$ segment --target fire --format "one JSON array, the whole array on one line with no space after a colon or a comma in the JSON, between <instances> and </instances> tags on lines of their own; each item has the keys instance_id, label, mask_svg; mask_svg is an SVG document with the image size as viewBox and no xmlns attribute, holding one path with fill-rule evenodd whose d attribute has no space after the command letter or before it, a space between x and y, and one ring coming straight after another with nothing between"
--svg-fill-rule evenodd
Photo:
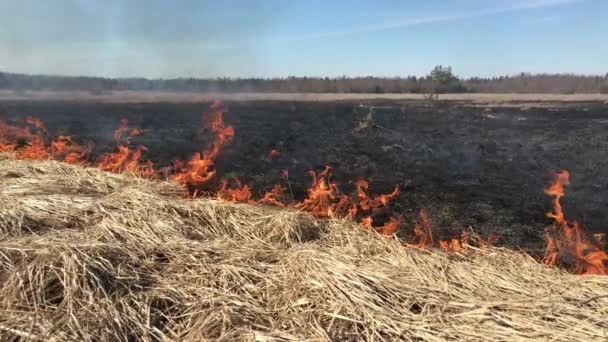
<instances>
[{"instance_id":1,"label":"fire","mask_svg":"<svg viewBox=\"0 0 608 342\"><path fill-rule=\"evenodd\" d=\"M322 172L308 171L313 180L306 198L299 202L294 200L288 170L283 170L281 174L286 187L279 183L261 197L254 196L252 188L238 179L222 180L216 194L219 199L230 202L269 205L299 209L321 218L345 218L358 221L362 227L375 230L384 236L393 236L402 224L401 220L391 215L389 204L401 193L397 185L391 193L372 196L368 195L369 183L365 180L358 180L355 184L354 194L349 195L339 191L337 184L331 181L331 166L326 166ZM130 127L128 120L122 119L113 135L118 150L102 155L98 160L97 167L106 171L121 173L131 173L146 177L165 177L185 185L195 198L201 191L212 189L210 182L218 175L215 164L223 149L234 137L234 129L223 122L224 107L217 101L203 117L209 119L203 127L212 133L212 140L208 148L194 154L188 161L176 160L157 172L152 162L143 158L148 149L144 146L133 147L132 138L142 134L142 129ZM578 274L589 274L608 275L605 234L587 235L577 222L567 222L560 200L565 194L564 188L569 184L569 172L563 171L555 175L555 180L544 192L552 198L554 210L546 215L554 220L554 224L545 229L547 247L543 261L549 265L564 265L569 258L574 260L573 271ZM7 123L0 119L0 152L9 152L14 158L32 160L53 159L72 164L89 165L93 149L93 144L79 144L73 136L61 135L51 140L43 122L30 116L24 120ZM469 236L464 232L460 237L438 241L434 239L432 226L425 210L421 209L419 213L420 218L414 229L417 240L414 245L420 248L438 248L445 253L464 253L469 245ZM486 242L477 237L473 242L483 246L498 241L501 237L489 236ZM281 153L273 149L268 155L268 161L278 157ZM292 196L288 199L285 195L287 188ZM375 220L385 223L375 225Z\"/></svg>"},{"instance_id":2,"label":"fire","mask_svg":"<svg viewBox=\"0 0 608 342\"><path fill-rule=\"evenodd\" d=\"M372 220L371 216L367 216L367 217L362 218L360 223L363 227L372 228L373 222L373 218Z\"/></svg>"},{"instance_id":3,"label":"fire","mask_svg":"<svg viewBox=\"0 0 608 342\"><path fill-rule=\"evenodd\" d=\"M427 215L424 209L420 209L419 215L420 219L419 223L415 227L415 234L418 238L418 243L415 245L420 248L428 248L433 246L433 237L432 228Z\"/></svg>"},{"instance_id":4,"label":"fire","mask_svg":"<svg viewBox=\"0 0 608 342\"><path fill-rule=\"evenodd\" d=\"M113 132L113 136L114 140L117 144L121 144L124 139L128 145L131 141L131 137L138 136L142 134L141 130L137 128L130 128L128 119L124 118L120 120L120 126Z\"/></svg>"},{"instance_id":5,"label":"fire","mask_svg":"<svg viewBox=\"0 0 608 342\"><path fill-rule=\"evenodd\" d=\"M174 180L187 185L197 188L211 180L215 176L216 172L211 170L214 164L213 160L202 156L201 154L197 152L193 156L188 162L186 167L182 169L178 169L178 173L174 176Z\"/></svg>"},{"instance_id":6,"label":"fire","mask_svg":"<svg viewBox=\"0 0 608 342\"><path fill-rule=\"evenodd\" d=\"M54 141L48 144L48 133L43 122L39 119L31 117L26 117L23 123L23 127L8 124L4 121L0 121L0 152L9 152L13 154L15 158L29 160L59 159L69 163L84 165L83 161L92 150L92 145L82 146L76 143L71 136L60 136Z\"/></svg>"},{"instance_id":7,"label":"fire","mask_svg":"<svg viewBox=\"0 0 608 342\"><path fill-rule=\"evenodd\" d=\"M129 128L128 119L121 119L119 127L113 132L113 137L118 146L118 151L102 155L97 163L97 167L105 171L117 173L127 173L136 174L145 177L153 177L156 173L152 162L148 160L142 160L142 154L148 150L145 146L140 145L133 149L128 146L131 142L131 138L141 134L141 130L134 128Z\"/></svg>"},{"instance_id":8,"label":"fire","mask_svg":"<svg viewBox=\"0 0 608 342\"><path fill-rule=\"evenodd\" d=\"M0 123L0 151L13 153L15 158L29 160L42 160L50 158L46 144L48 134L41 120L31 117L27 117L24 121L24 127L16 126L8 124L2 121Z\"/></svg>"},{"instance_id":9,"label":"fire","mask_svg":"<svg viewBox=\"0 0 608 342\"><path fill-rule=\"evenodd\" d=\"M90 143L84 146L77 143L74 140L71 136L65 136L59 135L51 144L49 150L51 155L54 159L61 160L69 164L81 165L82 166L88 165L87 159L92 152L94 145Z\"/></svg>"},{"instance_id":10,"label":"fire","mask_svg":"<svg viewBox=\"0 0 608 342\"><path fill-rule=\"evenodd\" d=\"M382 226L381 227L377 227L376 230L380 233L384 235L389 236L393 235L398 229L400 224L400 220L395 217L391 217L389 221Z\"/></svg>"},{"instance_id":11,"label":"fire","mask_svg":"<svg viewBox=\"0 0 608 342\"><path fill-rule=\"evenodd\" d=\"M414 244L416 247L426 249L436 247L438 247L434 245L433 230L427 214L425 210L421 209L419 213L420 220L416 225L414 231L418 241ZM438 245L439 249L446 253L463 253L469 244L469 234L466 232L462 232L459 238L453 238L445 240L439 240ZM497 241L495 236L490 236L486 242L479 237L474 240L480 245L490 245Z\"/></svg>"},{"instance_id":12,"label":"fire","mask_svg":"<svg viewBox=\"0 0 608 342\"><path fill-rule=\"evenodd\" d=\"M271 191L266 192L264 196L259 200L255 203L268 204L277 206L282 207L286 206L285 201L285 188L279 184L278 184L273 187Z\"/></svg>"},{"instance_id":13,"label":"fire","mask_svg":"<svg viewBox=\"0 0 608 342\"><path fill-rule=\"evenodd\" d=\"M281 154L278 150L274 149L272 149L269 153L267 158L270 162L271 161L275 158L279 157Z\"/></svg>"},{"instance_id":14,"label":"fire","mask_svg":"<svg viewBox=\"0 0 608 342\"><path fill-rule=\"evenodd\" d=\"M356 182L356 186L357 196L360 201L351 208L351 215L354 216L360 213L367 214L371 212L372 214L380 208L388 206L390 201L397 197L399 194L399 187L395 186L393 192L389 194L381 194L375 198L371 198L367 195L367 191L369 186L368 182L364 180L360 180Z\"/></svg>"},{"instance_id":15,"label":"fire","mask_svg":"<svg viewBox=\"0 0 608 342\"><path fill-rule=\"evenodd\" d=\"M251 189L248 184L243 185L239 180L235 178L235 188L228 188L228 180L222 180L220 189L218 192L218 198L229 202L242 203L253 203L252 197L252 193Z\"/></svg>"},{"instance_id":16,"label":"fire","mask_svg":"<svg viewBox=\"0 0 608 342\"><path fill-rule=\"evenodd\" d=\"M570 175L568 171L561 171L555 175L554 181L549 187L544 190L546 194L553 197L553 201L554 212L547 213L547 217L551 218L555 221L553 225L545 229L545 234L547 245L543 262L549 265L560 265L565 257L570 257L574 258L574 273L582 274L608 275L608 254L603 250L602 243L602 239L588 236L577 222L569 223L566 219L560 201L565 194L564 188L569 185L569 177Z\"/></svg>"},{"instance_id":17,"label":"fire","mask_svg":"<svg viewBox=\"0 0 608 342\"><path fill-rule=\"evenodd\" d=\"M211 120L209 127L211 131L215 136L210 148L202 153L195 153L185 167L177 170L177 172L173 178L174 180L194 189L198 188L207 183L217 174L213 169L216 159L219 155L222 148L234 137L234 129L230 126L225 126L223 119L223 115L224 109L221 103L217 102L212 105L212 110L210 114Z\"/></svg>"},{"instance_id":18,"label":"fire","mask_svg":"<svg viewBox=\"0 0 608 342\"><path fill-rule=\"evenodd\" d=\"M288 206L285 202L285 189L281 184L276 184L271 191L266 192L263 197L258 200L254 200L252 191L250 186L242 183L239 179L234 179L234 186L230 188L229 186L229 181L225 180L221 180L221 187L218 193L218 198L225 201L236 203L265 204L283 207Z\"/></svg>"},{"instance_id":19,"label":"fire","mask_svg":"<svg viewBox=\"0 0 608 342\"><path fill-rule=\"evenodd\" d=\"M339 195L336 184L328 181L331 168L330 166L326 166L324 170L317 175L313 170L309 171L309 174L313 179L311 187L307 190L308 194L308 197L294 207L311 213L319 217L330 217L343 216L348 209L348 197L345 195Z\"/></svg>"},{"instance_id":20,"label":"fire","mask_svg":"<svg viewBox=\"0 0 608 342\"><path fill-rule=\"evenodd\" d=\"M452 252L459 253L463 251L464 247L464 245L461 240L457 239L451 239L449 240L441 240L439 241L439 245L440 249L444 252Z\"/></svg>"},{"instance_id":21,"label":"fire","mask_svg":"<svg viewBox=\"0 0 608 342\"><path fill-rule=\"evenodd\" d=\"M43 138L39 136L34 136L26 143L25 147L24 147L15 151L15 157L19 159L30 160L42 160L47 159L51 156L49 154Z\"/></svg>"},{"instance_id":22,"label":"fire","mask_svg":"<svg viewBox=\"0 0 608 342\"><path fill-rule=\"evenodd\" d=\"M98 162L97 167L105 171L117 173L130 173L139 175L145 177L152 177L156 174L152 162L148 160L142 162L141 158L144 151L147 151L147 148L143 146L139 146L133 150L126 146L119 146L117 152L112 153L108 153L102 156Z\"/></svg>"},{"instance_id":23,"label":"fire","mask_svg":"<svg viewBox=\"0 0 608 342\"><path fill-rule=\"evenodd\" d=\"M309 212L318 217L348 217L356 220L359 213L365 215L359 220L362 226L375 229L381 234L389 236L394 234L398 229L401 222L397 218L391 217L383 226L373 227L373 217L380 213L379 208L388 206L389 202L399 194L399 190L397 186L392 193L379 195L375 198L370 198L367 193L368 185L367 181L361 180L356 183L357 198L351 200L348 195L340 193L336 184L330 181L330 176L331 166L326 166L324 170L317 175L313 170L309 171L309 174L312 178L312 185L307 191L308 197L301 202L296 204L295 208ZM287 174L285 170L284 175L287 180Z\"/></svg>"}]
</instances>

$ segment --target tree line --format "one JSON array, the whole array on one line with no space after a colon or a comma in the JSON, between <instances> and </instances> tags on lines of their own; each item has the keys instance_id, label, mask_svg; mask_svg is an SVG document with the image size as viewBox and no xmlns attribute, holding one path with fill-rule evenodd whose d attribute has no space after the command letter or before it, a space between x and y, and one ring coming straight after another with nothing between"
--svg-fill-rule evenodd
<instances>
[{"instance_id":1,"label":"tree line","mask_svg":"<svg viewBox=\"0 0 608 342\"><path fill-rule=\"evenodd\" d=\"M262 78L218 78L210 79L188 78L161 79L81 77L31 75L0 72L0 89L4 90L25 91L29 90L84 91L101 94L105 92L129 90L136 91L205 92L234 92L321 93L505 93L608 93L608 74L601 76L590 76L571 74L530 74L524 73L516 75L487 78L474 77L465 79L455 76L450 67L437 66L427 76L421 77L410 76L406 77L340 77L336 78L308 77Z\"/></svg>"}]
</instances>

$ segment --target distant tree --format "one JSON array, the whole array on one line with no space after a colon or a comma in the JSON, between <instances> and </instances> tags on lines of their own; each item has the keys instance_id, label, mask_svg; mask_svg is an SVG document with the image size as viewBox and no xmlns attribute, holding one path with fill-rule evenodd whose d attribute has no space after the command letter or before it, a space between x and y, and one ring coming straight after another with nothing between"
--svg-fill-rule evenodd
<instances>
[{"instance_id":1,"label":"distant tree","mask_svg":"<svg viewBox=\"0 0 608 342\"><path fill-rule=\"evenodd\" d=\"M608 93L608 74L591 76L568 74L533 74L525 73L489 78L478 78L460 79L453 74L452 67L438 65L426 77L346 77L332 78L322 77L252 78L211 78L203 79L191 78L157 79L132 78L114 79L90 77L74 77L30 75L0 72L0 89L17 90L21 89L26 90L89 91L97 94L109 91L119 91L123 90L146 91L151 90L162 91L233 92L310 92L319 93L328 92L377 93L416 93L427 94L435 99L440 93L473 91L483 93Z\"/></svg>"},{"instance_id":2,"label":"distant tree","mask_svg":"<svg viewBox=\"0 0 608 342\"><path fill-rule=\"evenodd\" d=\"M463 92L465 89L459 79L454 75L450 66L439 65L434 67L434 68L431 72L427 77L428 81L430 82L429 87L427 90L430 99L437 99L439 93L456 92Z\"/></svg>"}]
</instances>

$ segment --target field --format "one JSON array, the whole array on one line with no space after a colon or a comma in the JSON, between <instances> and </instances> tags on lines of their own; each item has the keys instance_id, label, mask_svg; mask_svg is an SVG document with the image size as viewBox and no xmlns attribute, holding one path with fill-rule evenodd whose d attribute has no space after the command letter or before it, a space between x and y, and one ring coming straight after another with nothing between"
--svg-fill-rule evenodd
<instances>
[{"instance_id":1,"label":"field","mask_svg":"<svg viewBox=\"0 0 608 342\"><path fill-rule=\"evenodd\" d=\"M90 97L63 99L27 94L21 99L12 95L0 102L0 118L16 126L39 117L49 137L70 136L78 142L94 142L90 162L117 150L116 128L123 122L133 134L119 144L142 151L142 160L150 160L157 171L153 181L50 161L23 161L4 153L0 158L0 331L0 340L26 338L46 340L424 340L597 340L607 337L606 302L608 287L606 277L573 275L574 255L560 255L562 270L540 264L545 244L542 230L554 222L545 215L555 209L551 199L560 199L567 220L579 222L589 234L607 232L608 180L604 173L608 163L608 106L601 100L563 98L489 101L485 99L438 101L367 98L313 101L306 98L245 101L231 96L224 97L223 123L233 129L213 159L215 174L200 193L171 181L169 165L217 144L217 126L205 124L212 102L202 98L185 100L166 93L151 100ZM322 178L341 196L361 200L361 180L367 180L366 193L372 196L391 193L396 185L400 193L374 213L377 225L398 220L395 234L378 234L364 224L365 217L318 219L334 213L309 211L305 205L274 206L227 203L209 197L225 180L250 187L254 199L261 198L278 183L288 190L286 202L307 203ZM544 192L558 170L571 171L565 197L550 197ZM436 244L409 243L420 237L419 224L424 221ZM465 231L469 239L451 250L440 249L436 242L460 238ZM27 135L14 140L16 150L33 144ZM324 177L318 175L328 164L332 171ZM312 187L310 170L317 172Z\"/></svg>"},{"instance_id":2,"label":"field","mask_svg":"<svg viewBox=\"0 0 608 342\"><path fill-rule=\"evenodd\" d=\"M236 135L217 161L218 174L228 178L237 176L261 195L283 179L281 170L288 170L294 197L302 198L310 184L309 170L321 171L326 164L332 166L333 178L344 193L354 191L353 181L368 179L372 193L385 193L398 184L402 191L393 209L407 221L416 221L420 207L426 209L439 234L446 235L470 227L483 234L495 233L512 246L521 246L540 239L544 227L551 221L543 216L551 207L550 199L543 192L554 172L565 169L571 172L571 184L564 199L567 216L593 231L606 231L608 223L605 213L608 209L608 201L603 194L608 188L608 179L601 173L608 167L607 105L595 102L518 107L502 107L489 104L472 106L458 102L444 102L432 106L422 101L389 101L325 102L275 101L226 102L225 122L234 127ZM115 149L112 133L122 118L127 118L131 126L141 128L144 133L132 139L132 146L143 145L149 149L144 156L161 166L174 159L186 159L208 143L208 136L200 132L202 114L209 106L209 102L166 103L103 103L87 101L5 101L0 103L0 118L35 116L44 121L51 135L74 135L95 143L95 155ZM268 154L275 148L281 155L269 161Z\"/></svg>"},{"instance_id":3,"label":"field","mask_svg":"<svg viewBox=\"0 0 608 342\"><path fill-rule=\"evenodd\" d=\"M0 161L0 281L0 340L89 341L157 341L244 340L248 341L471 340L536 341L598 341L608 337L607 305L608 279L602 276L575 276L541 264L524 254L494 247L467 247L458 253L423 250L377 234L347 220L318 220L301 211L243 204L231 204L208 199L184 199L176 183L146 181L136 177L111 174L52 161L32 162L4 159Z\"/></svg>"},{"instance_id":4,"label":"field","mask_svg":"<svg viewBox=\"0 0 608 342\"><path fill-rule=\"evenodd\" d=\"M167 102L171 103L200 102L216 100L229 101L286 101L309 102L360 101L372 101L376 100L393 101L418 101L425 100L426 94L404 94L336 93L214 93L180 92L130 91L121 91L96 93L92 92L62 91L22 91L0 90L0 101L11 101L15 100L26 101L66 101L86 101L110 103L152 103ZM510 94L506 93L498 94L460 93L456 94L440 94L440 99L445 101L484 105L518 106L523 105L544 106L550 104L576 104L592 102L608 104L608 94Z\"/></svg>"}]
</instances>

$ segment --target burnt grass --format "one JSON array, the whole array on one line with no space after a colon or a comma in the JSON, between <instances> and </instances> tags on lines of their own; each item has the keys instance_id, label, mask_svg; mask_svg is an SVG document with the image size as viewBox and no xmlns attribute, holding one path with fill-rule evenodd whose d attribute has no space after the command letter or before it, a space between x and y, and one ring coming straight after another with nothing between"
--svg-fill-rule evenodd
<instances>
[{"instance_id":1,"label":"burnt grass","mask_svg":"<svg viewBox=\"0 0 608 342\"><path fill-rule=\"evenodd\" d=\"M533 248L541 241L543 228L551 223L544 214L551 209L551 200L542 191L551 180L553 171L568 169L571 173L571 183L562 202L568 219L580 222L591 232L608 231L608 173L608 105L585 103L544 107L475 107L460 103L436 103L387 101L377 102L343 102L325 103L256 101L252 102L227 102L223 121L235 128L236 135L217 162L218 174L223 178L239 177L260 195L277 183L288 185L281 170L288 169L291 192L296 199L304 198L311 180L307 170L321 171L326 164L333 167L332 177L342 192L353 193L355 180L367 179L373 194L390 192L397 183L402 193L389 210L379 216L379 221L392 215L400 216L404 222L400 235L411 235L421 207L427 210L437 238L453 237L469 227L484 236L496 233L506 245ZM187 159L208 144L210 134L201 129L201 116L209 107L208 103L166 103L122 104L58 101L0 102L0 117L5 119L29 116L41 117L52 135L75 135L82 140L96 142L95 154L113 150L112 133L121 118L128 118L131 126L143 129L143 134L132 139L132 145L145 145L149 150L145 156L159 166L166 165L173 159ZM268 154L274 148L281 154L269 161Z\"/></svg>"}]
</instances>

